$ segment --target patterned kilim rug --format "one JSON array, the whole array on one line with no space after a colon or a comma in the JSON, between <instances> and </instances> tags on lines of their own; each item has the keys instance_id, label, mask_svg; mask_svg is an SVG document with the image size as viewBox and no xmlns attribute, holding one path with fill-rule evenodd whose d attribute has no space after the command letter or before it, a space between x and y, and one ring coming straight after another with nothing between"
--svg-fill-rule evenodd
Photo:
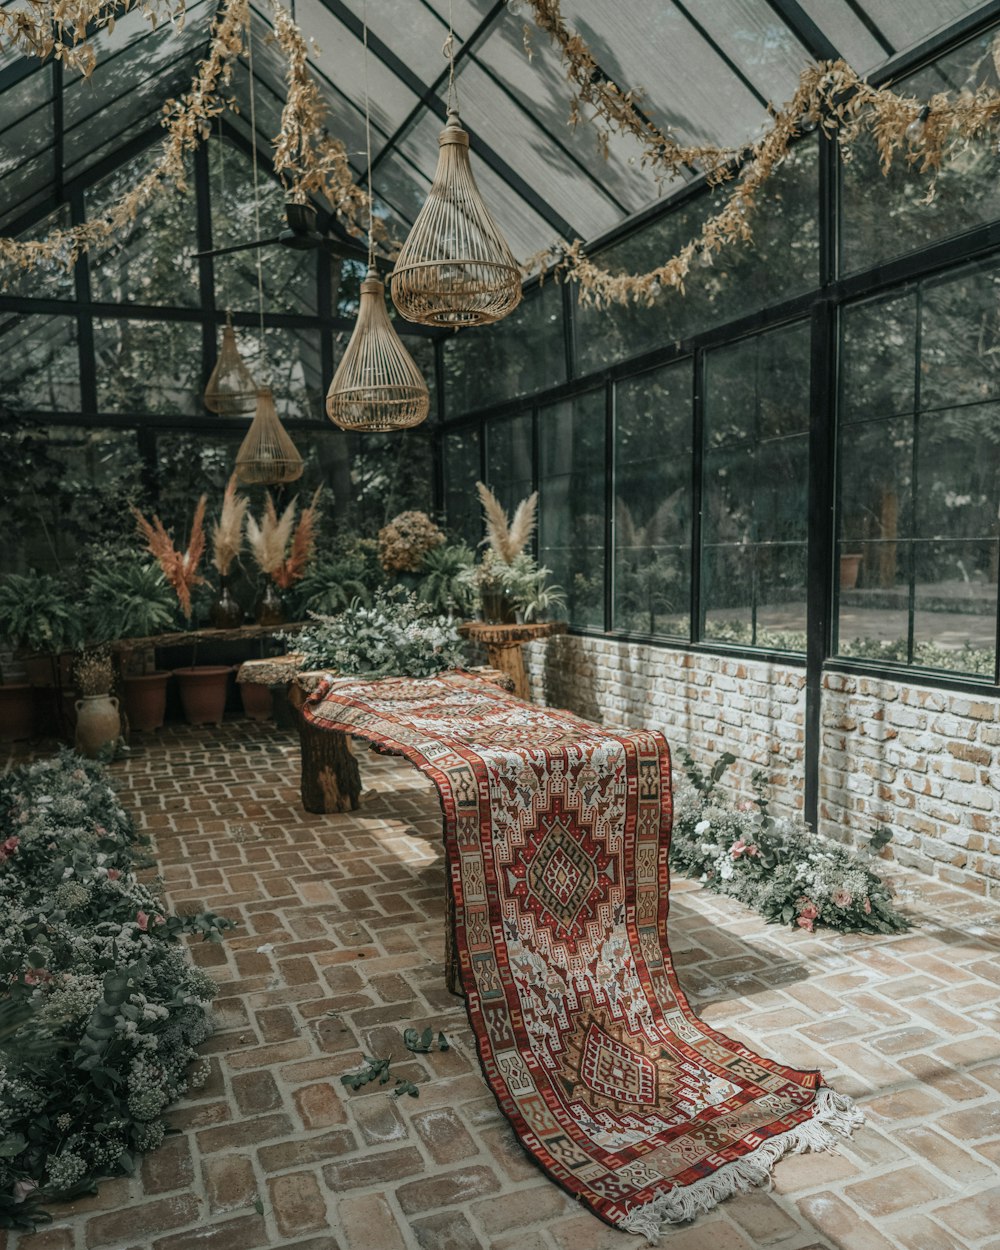
<instances>
[{"instance_id":1,"label":"patterned kilim rug","mask_svg":"<svg viewBox=\"0 0 1000 1250\"><path fill-rule=\"evenodd\" d=\"M848 1100L823 1085L819 1072L789 1069L712 1030L694 1015L674 975L666 933L671 799L669 753L664 737L652 732L613 733L564 712L529 705L463 673L428 679L327 679L308 702L304 714L319 727L340 730L399 751L433 779L441 796L447 859L456 907L456 941L467 1005L486 1078L524 1147L552 1179L611 1225L655 1239L668 1224L693 1218L726 1197L764 1182L782 1153L829 1147L863 1118Z\"/></svg>"}]
</instances>

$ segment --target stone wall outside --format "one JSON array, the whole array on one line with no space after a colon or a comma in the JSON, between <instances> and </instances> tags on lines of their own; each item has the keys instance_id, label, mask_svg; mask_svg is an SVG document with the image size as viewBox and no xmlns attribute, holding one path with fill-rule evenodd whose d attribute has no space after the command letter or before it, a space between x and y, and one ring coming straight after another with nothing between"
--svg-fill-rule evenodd
<instances>
[{"instance_id":1,"label":"stone wall outside","mask_svg":"<svg viewBox=\"0 0 1000 1250\"><path fill-rule=\"evenodd\" d=\"M980 893L1000 898L1000 700L856 675L826 673L822 701L819 828L822 834L855 843L865 841L880 823L893 829L891 852L899 861ZM805 701L805 668L747 658L725 657L589 636L564 635L524 648L536 699L610 725L644 726L663 730L676 755L685 749L704 767L728 750L740 761L727 775L729 786L748 794L753 770L765 769L774 812L801 812L803 805Z\"/></svg>"}]
</instances>

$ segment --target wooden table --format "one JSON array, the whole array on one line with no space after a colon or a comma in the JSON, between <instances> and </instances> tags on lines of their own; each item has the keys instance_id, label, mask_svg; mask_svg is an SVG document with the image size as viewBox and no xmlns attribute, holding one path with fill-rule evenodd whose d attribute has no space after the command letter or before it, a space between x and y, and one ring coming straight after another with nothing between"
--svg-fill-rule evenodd
<instances>
[{"instance_id":1,"label":"wooden table","mask_svg":"<svg viewBox=\"0 0 1000 1250\"><path fill-rule=\"evenodd\" d=\"M531 701L531 690L524 662L522 647L523 643L567 632L568 623L560 621L508 624L494 624L472 620L459 626L460 635L484 645L490 666L507 674L513 681L513 693L526 701Z\"/></svg>"}]
</instances>

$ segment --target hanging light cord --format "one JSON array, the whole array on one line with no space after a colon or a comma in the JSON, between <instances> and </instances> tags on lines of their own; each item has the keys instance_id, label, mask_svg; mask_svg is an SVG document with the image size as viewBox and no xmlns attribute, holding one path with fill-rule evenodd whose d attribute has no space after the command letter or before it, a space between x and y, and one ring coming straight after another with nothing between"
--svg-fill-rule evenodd
<instances>
[{"instance_id":1,"label":"hanging light cord","mask_svg":"<svg viewBox=\"0 0 1000 1250\"><path fill-rule=\"evenodd\" d=\"M447 102L447 109L449 113L453 112L458 113L459 109L458 87L455 72L454 38L453 21L453 0L449 0L448 34L442 48L442 54L449 60L449 76Z\"/></svg>"},{"instance_id":2,"label":"hanging light cord","mask_svg":"<svg viewBox=\"0 0 1000 1250\"><path fill-rule=\"evenodd\" d=\"M254 76L252 21L252 14L247 24L248 60L250 95L250 114L255 226L256 238L261 239L259 195L259 181ZM261 248L256 249L260 352L262 367L265 359L264 304Z\"/></svg>"},{"instance_id":3,"label":"hanging light cord","mask_svg":"<svg viewBox=\"0 0 1000 1250\"><path fill-rule=\"evenodd\" d=\"M364 0L363 11L363 44L364 48L363 65L367 176L368 210L368 266L370 270L374 267L374 248L373 219L374 213L372 183L372 153L368 75L368 41L367 0Z\"/></svg>"}]
</instances>

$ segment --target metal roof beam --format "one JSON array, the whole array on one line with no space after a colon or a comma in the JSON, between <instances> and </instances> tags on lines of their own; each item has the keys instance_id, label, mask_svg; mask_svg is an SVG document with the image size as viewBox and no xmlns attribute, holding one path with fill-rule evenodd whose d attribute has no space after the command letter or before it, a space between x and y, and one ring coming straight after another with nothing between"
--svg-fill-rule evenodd
<instances>
[{"instance_id":1,"label":"metal roof beam","mask_svg":"<svg viewBox=\"0 0 1000 1250\"><path fill-rule=\"evenodd\" d=\"M806 12L801 7L797 0L766 0L771 9L775 12L816 60L822 61L842 59L840 51Z\"/></svg>"}]
</instances>

